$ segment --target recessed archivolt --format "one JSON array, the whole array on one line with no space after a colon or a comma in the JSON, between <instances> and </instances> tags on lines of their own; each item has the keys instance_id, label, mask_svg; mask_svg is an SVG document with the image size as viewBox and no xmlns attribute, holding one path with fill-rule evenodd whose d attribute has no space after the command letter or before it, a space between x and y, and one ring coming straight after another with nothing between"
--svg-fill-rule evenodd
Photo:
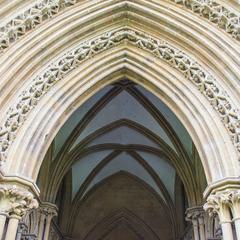
<instances>
[{"instance_id":1,"label":"recessed archivolt","mask_svg":"<svg viewBox=\"0 0 240 240\"><path fill-rule=\"evenodd\" d=\"M121 44L131 44L152 54L157 58L161 59L184 75L186 79L193 83L206 98L218 113L230 136L234 145L240 154L240 123L239 110L234 105L225 90L217 83L216 79L211 75L198 63L180 50L177 49L161 39L157 39L151 36L133 29L128 28L124 28L105 33L98 37L81 43L76 47L58 58L53 62L39 75L33 79L28 87L18 96L16 104L9 108L3 126L2 124L0 135L0 163L2 164L7 158L7 153L10 146L13 142L19 129L27 118L29 113L37 104L40 99L48 92L51 87L63 78L74 69L78 67L84 61L99 53L112 48Z\"/></svg>"},{"instance_id":2,"label":"recessed archivolt","mask_svg":"<svg viewBox=\"0 0 240 240\"><path fill-rule=\"evenodd\" d=\"M38 25L62 11L67 8L80 2L80 0L41 0L43 1L38 1L32 6L28 9L21 12L11 20L1 26L0 27L0 53L4 52L11 44L15 42L29 31L33 29ZM167 0L183 6L190 10L194 13L202 17L207 19L216 25L220 28L225 30L231 36L239 41L240 39L240 16L231 10L222 5L218 2L213 0ZM127 3L132 1L129 0L124 2Z\"/></svg>"}]
</instances>

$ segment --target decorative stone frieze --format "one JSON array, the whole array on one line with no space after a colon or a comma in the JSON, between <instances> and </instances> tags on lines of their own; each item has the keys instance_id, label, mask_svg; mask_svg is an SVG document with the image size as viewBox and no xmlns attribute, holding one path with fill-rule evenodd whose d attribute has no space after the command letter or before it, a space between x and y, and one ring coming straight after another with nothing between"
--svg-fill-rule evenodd
<instances>
[{"instance_id":1,"label":"decorative stone frieze","mask_svg":"<svg viewBox=\"0 0 240 240\"><path fill-rule=\"evenodd\" d=\"M32 7L21 13L5 25L0 27L0 52L9 47L11 43L15 42L18 39L22 36L26 34L29 30L34 29L37 25L41 24L44 20L48 19L55 15L65 8L74 4L78 1L75 0L45 0L41 1L37 1Z\"/></svg>"},{"instance_id":2,"label":"decorative stone frieze","mask_svg":"<svg viewBox=\"0 0 240 240\"><path fill-rule=\"evenodd\" d=\"M38 102L53 85L62 79L69 73L76 68L84 61L97 54L120 44L131 44L135 46L151 53L156 57L161 59L182 73L188 80L192 82L207 99L213 107L218 113L223 123L227 129L234 145L240 154L240 117L239 110L233 104L225 91L210 74L203 69L201 65L184 53L165 42L161 40L137 31L127 28L105 33L98 37L81 43L72 50L67 52L53 62L39 75L32 80L30 84L18 97L16 104L8 109L4 124L0 128L0 164L2 165L6 159L8 150L14 140L19 129L26 119L29 112L36 106Z\"/></svg>"},{"instance_id":3,"label":"decorative stone frieze","mask_svg":"<svg viewBox=\"0 0 240 240\"><path fill-rule=\"evenodd\" d=\"M225 7L218 2L213 0L171 0L171 1L186 7L195 13L207 19L211 22L215 24L220 28L224 30L234 38L238 40L239 42L240 38L240 15L238 15Z\"/></svg>"},{"instance_id":4,"label":"decorative stone frieze","mask_svg":"<svg viewBox=\"0 0 240 240\"><path fill-rule=\"evenodd\" d=\"M77 3L79 0L44 0L42 1L38 1L32 6L28 9L22 12L4 25L0 27L0 53L6 49L14 42L41 23L45 20L50 18L57 14L62 10ZM216 1L212 0L169 0L177 4L179 4L189 9L196 14L208 19L211 22L215 24L219 27L223 29L228 33L235 39L240 40L240 16L220 4Z\"/></svg>"},{"instance_id":5,"label":"decorative stone frieze","mask_svg":"<svg viewBox=\"0 0 240 240\"><path fill-rule=\"evenodd\" d=\"M15 185L6 185L0 184L0 203L1 211L9 216L14 215L19 217L20 218L24 216L24 215L27 211L38 207L38 203L33 194L26 190Z\"/></svg>"}]
</instances>

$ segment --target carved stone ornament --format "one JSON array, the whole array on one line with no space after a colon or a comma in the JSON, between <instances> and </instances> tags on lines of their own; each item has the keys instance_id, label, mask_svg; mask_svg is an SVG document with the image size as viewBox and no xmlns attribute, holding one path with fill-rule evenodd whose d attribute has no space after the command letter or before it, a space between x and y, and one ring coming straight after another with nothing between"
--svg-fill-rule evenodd
<instances>
[{"instance_id":1,"label":"carved stone ornament","mask_svg":"<svg viewBox=\"0 0 240 240\"><path fill-rule=\"evenodd\" d=\"M33 79L29 85L19 96L15 105L8 109L4 124L0 128L0 166L6 160L9 147L15 139L17 131L24 122L29 112L36 106L38 102L50 88L83 62L96 54L111 48L117 45L128 43L151 53L157 58L161 59L174 68L180 71L188 80L192 82L207 99L215 110L217 111L223 123L227 129L234 145L240 153L240 118L239 109L235 108L226 92L221 87L213 77L202 68L203 67L184 53L165 42L159 39L156 39L148 35L127 28L114 31L108 32L94 39L84 42L80 44L72 50L67 52L48 66L42 73Z\"/></svg>"},{"instance_id":2,"label":"carved stone ornament","mask_svg":"<svg viewBox=\"0 0 240 240\"><path fill-rule=\"evenodd\" d=\"M73 5L78 1L74 0L45 0L41 1L37 1L31 8L20 13L20 14L3 26L0 26L0 52L9 47L11 43L15 42L18 39L24 35L29 31L34 28L45 20L51 18L62 10L69 6Z\"/></svg>"},{"instance_id":3,"label":"carved stone ornament","mask_svg":"<svg viewBox=\"0 0 240 240\"><path fill-rule=\"evenodd\" d=\"M215 214L219 214L219 212L220 208L229 207L237 200L237 201L240 200L240 192L239 190L235 190L229 189L231 190L227 190L220 192L218 192L214 194L212 194L207 198L207 202L204 206L204 210L208 212L210 216L214 215Z\"/></svg>"},{"instance_id":4,"label":"carved stone ornament","mask_svg":"<svg viewBox=\"0 0 240 240\"><path fill-rule=\"evenodd\" d=\"M195 207L193 208L188 208L186 212L186 221L190 221L197 220L200 218L203 218L204 216L204 211L202 207Z\"/></svg>"},{"instance_id":5,"label":"carved stone ornament","mask_svg":"<svg viewBox=\"0 0 240 240\"><path fill-rule=\"evenodd\" d=\"M43 1L38 1L29 9L22 12L17 16L4 25L0 26L0 53L6 49L14 42L41 23L45 20L50 18L57 14L62 10L79 2L79 0L41 0ZM219 3L213 0L168 0L176 3L181 5L189 9L193 12L207 19L211 22L215 24L219 27L223 29L228 33L235 39L240 40L240 16L223 6Z\"/></svg>"},{"instance_id":6,"label":"carved stone ornament","mask_svg":"<svg viewBox=\"0 0 240 240\"><path fill-rule=\"evenodd\" d=\"M0 197L1 211L4 213L10 215L8 216L15 215L19 217L23 217L26 212L32 209L34 209L38 207L38 201L34 198L33 194L26 190L15 185L6 185L0 184Z\"/></svg>"},{"instance_id":7,"label":"carved stone ornament","mask_svg":"<svg viewBox=\"0 0 240 240\"><path fill-rule=\"evenodd\" d=\"M207 202L206 202L203 207L206 212L212 217L218 214L220 208L219 204L218 197L213 195L211 195L207 198Z\"/></svg>"},{"instance_id":8,"label":"carved stone ornament","mask_svg":"<svg viewBox=\"0 0 240 240\"><path fill-rule=\"evenodd\" d=\"M213 0L171 0L171 1L182 5L186 7L195 13L207 19L211 22L215 24L220 28L224 30L234 38L238 40L239 42L240 38L240 15L235 13L223 6L218 2Z\"/></svg>"},{"instance_id":9,"label":"carved stone ornament","mask_svg":"<svg viewBox=\"0 0 240 240\"><path fill-rule=\"evenodd\" d=\"M44 203L46 204L40 205L39 209L40 213L46 216L47 217L53 218L54 217L58 215L58 209L56 205L52 204L48 204Z\"/></svg>"}]
</instances>

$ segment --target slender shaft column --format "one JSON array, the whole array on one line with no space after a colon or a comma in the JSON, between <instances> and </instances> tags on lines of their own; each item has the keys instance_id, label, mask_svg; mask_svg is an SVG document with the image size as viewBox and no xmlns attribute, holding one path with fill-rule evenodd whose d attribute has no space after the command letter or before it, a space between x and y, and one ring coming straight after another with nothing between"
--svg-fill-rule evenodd
<instances>
[{"instance_id":1,"label":"slender shaft column","mask_svg":"<svg viewBox=\"0 0 240 240\"><path fill-rule=\"evenodd\" d=\"M233 215L233 221L235 225L236 234L237 238L237 240L240 240L240 190L234 190L236 191L232 191L231 195L230 193Z\"/></svg>"},{"instance_id":2,"label":"slender shaft column","mask_svg":"<svg viewBox=\"0 0 240 240\"><path fill-rule=\"evenodd\" d=\"M3 235L6 222L7 215L5 213L1 213L0 216L0 239L2 239Z\"/></svg>"},{"instance_id":3,"label":"slender shaft column","mask_svg":"<svg viewBox=\"0 0 240 240\"><path fill-rule=\"evenodd\" d=\"M240 218L238 217L239 218L234 218L235 229L236 229L237 240L240 240Z\"/></svg>"},{"instance_id":4,"label":"slender shaft column","mask_svg":"<svg viewBox=\"0 0 240 240\"><path fill-rule=\"evenodd\" d=\"M50 216L48 216L46 220L46 221L45 231L44 240L48 240L48 238L50 230L51 223L52 217Z\"/></svg>"},{"instance_id":5,"label":"slender shaft column","mask_svg":"<svg viewBox=\"0 0 240 240\"><path fill-rule=\"evenodd\" d=\"M222 227L223 237L224 240L233 240L233 232L231 222L232 222L231 219L230 211L229 207L225 206L224 206L219 210L220 214L219 215L221 227Z\"/></svg>"},{"instance_id":6,"label":"slender shaft column","mask_svg":"<svg viewBox=\"0 0 240 240\"><path fill-rule=\"evenodd\" d=\"M200 240L206 240L205 231L205 227L204 218L203 214L201 214L198 219L199 229Z\"/></svg>"},{"instance_id":7,"label":"slender shaft column","mask_svg":"<svg viewBox=\"0 0 240 240\"><path fill-rule=\"evenodd\" d=\"M192 222L194 235L194 240L205 240L204 220L203 215L203 210L202 206L198 206L196 207L188 208L186 212L186 220Z\"/></svg>"},{"instance_id":8,"label":"slender shaft column","mask_svg":"<svg viewBox=\"0 0 240 240\"><path fill-rule=\"evenodd\" d=\"M42 240L43 239L44 229L45 220L46 216L45 215L41 213L40 218L39 226L38 235L38 240Z\"/></svg>"},{"instance_id":9,"label":"slender shaft column","mask_svg":"<svg viewBox=\"0 0 240 240\"><path fill-rule=\"evenodd\" d=\"M231 203L229 195L229 192L223 191L225 192L218 192L214 194L212 194L208 197L207 202L204 206L204 209L209 212L210 216L212 216L216 214L218 214L220 221L221 226L223 235L223 240L233 240L233 230L232 230L230 208Z\"/></svg>"},{"instance_id":10,"label":"slender shaft column","mask_svg":"<svg viewBox=\"0 0 240 240\"><path fill-rule=\"evenodd\" d=\"M57 212L58 210L56 205L48 202L45 202L41 204L40 209L41 214L40 219L39 232L38 236L38 240L48 240L51 224L52 220L54 216L57 216Z\"/></svg>"},{"instance_id":11,"label":"slender shaft column","mask_svg":"<svg viewBox=\"0 0 240 240\"><path fill-rule=\"evenodd\" d=\"M6 238L4 239L9 240L15 240L17 232L19 220L22 218L16 215L11 215L13 216L10 216L7 230L6 234Z\"/></svg>"},{"instance_id":12,"label":"slender shaft column","mask_svg":"<svg viewBox=\"0 0 240 240\"><path fill-rule=\"evenodd\" d=\"M194 240L201 240L199 238L198 223L197 219L193 219L192 221L193 227L194 236Z\"/></svg>"}]
</instances>

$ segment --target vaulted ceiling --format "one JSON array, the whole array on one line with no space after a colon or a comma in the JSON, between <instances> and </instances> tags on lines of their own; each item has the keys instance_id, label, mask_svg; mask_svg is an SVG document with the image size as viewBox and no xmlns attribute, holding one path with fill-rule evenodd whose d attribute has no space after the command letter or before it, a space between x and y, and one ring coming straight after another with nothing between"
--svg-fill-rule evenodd
<instances>
[{"instance_id":1,"label":"vaulted ceiling","mask_svg":"<svg viewBox=\"0 0 240 240\"><path fill-rule=\"evenodd\" d=\"M74 113L57 134L47 155L41 173L48 166L50 174L40 177L39 184L44 185L43 198L58 202L59 206L65 206L62 215L62 224L63 231L78 238L79 236L76 232L76 222L81 225L75 211L85 212L84 207L91 196L96 196L95 192L104 185L103 183L111 181L113 176L131 176L141 183L147 186L148 190L156 197L155 201L168 211L167 217L172 225L178 225L177 220L184 216L176 216L176 209L181 208L180 212L184 212L184 206L187 200L178 198L177 193L181 195L186 193L188 201L195 201L198 193L194 191L197 183L194 174L197 154L189 134L174 114L167 106L151 93L142 87L128 80L123 80L104 88L88 100L78 109ZM123 191L125 196L129 192L117 187L114 191L119 192ZM119 205L115 208L129 208L129 205ZM104 215L111 215L109 208ZM83 239L83 235L78 239Z\"/></svg>"}]
</instances>

